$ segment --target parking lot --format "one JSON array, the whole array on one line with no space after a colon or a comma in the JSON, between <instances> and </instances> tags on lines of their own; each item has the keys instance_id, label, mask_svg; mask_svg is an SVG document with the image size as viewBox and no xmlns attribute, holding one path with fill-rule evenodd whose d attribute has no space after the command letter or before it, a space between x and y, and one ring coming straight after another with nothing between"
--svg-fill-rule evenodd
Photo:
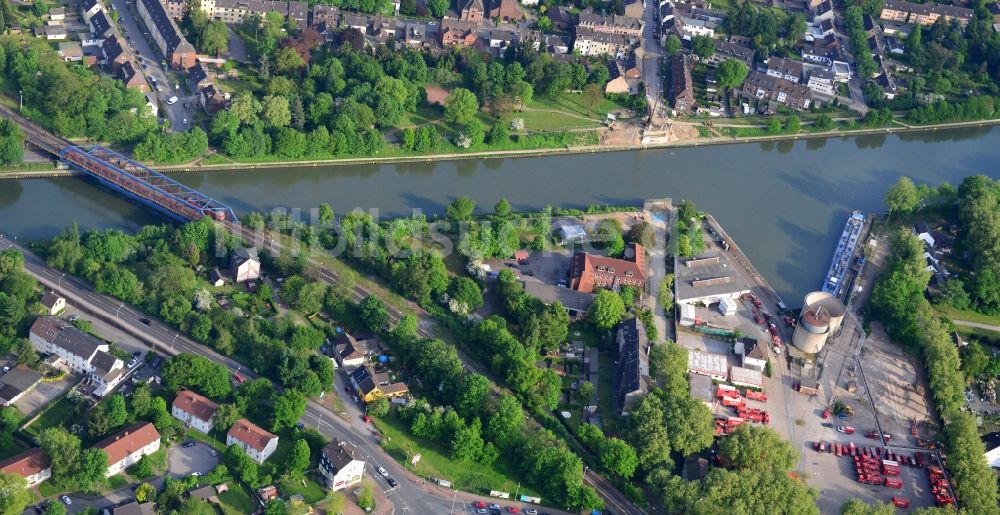
<instances>
[{"instance_id":1,"label":"parking lot","mask_svg":"<svg viewBox=\"0 0 1000 515\"><path fill-rule=\"evenodd\" d=\"M866 438L865 434L876 430L876 409L878 428L892 438L885 447L891 452L912 456L918 451L916 438L910 434L911 419L918 421L918 434L925 439L932 438L924 421L931 420L925 382L915 359L890 342L880 324L874 323L859 352L860 330L849 320L845 320L845 331L822 351L821 393L802 408L805 425L805 443L798 449L802 455L801 467L820 491L820 506L823 512L837 512L841 504L851 498L857 498L867 503L887 501L894 495L910 499L912 508L934 505L925 469L903 466L899 478L904 485L900 490L858 483L852 459L814 451L811 444L816 441L874 447L884 446L880 440ZM831 414L829 419L822 419L822 414L835 400L850 406L854 414L843 420ZM851 426L856 431L853 435L837 432L837 426Z\"/></svg>"},{"instance_id":2,"label":"parking lot","mask_svg":"<svg viewBox=\"0 0 1000 515\"><path fill-rule=\"evenodd\" d=\"M179 446L173 446L168 451L168 475L175 478L187 477L195 473L203 475L209 473L219 462L219 457L212 455L212 448L207 444L191 440L194 445L190 447L185 447L186 443Z\"/></svg>"}]
</instances>

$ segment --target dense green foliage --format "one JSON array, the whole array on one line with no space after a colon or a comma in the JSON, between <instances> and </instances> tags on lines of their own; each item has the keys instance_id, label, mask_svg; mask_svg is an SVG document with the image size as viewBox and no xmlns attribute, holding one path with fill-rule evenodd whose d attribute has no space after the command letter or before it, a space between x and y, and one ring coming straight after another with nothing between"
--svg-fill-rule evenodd
<instances>
[{"instance_id":1,"label":"dense green foliage","mask_svg":"<svg viewBox=\"0 0 1000 515\"><path fill-rule=\"evenodd\" d=\"M156 127L155 118L149 113L144 96L137 89L125 87L121 81L99 76L81 64L64 62L46 41L4 35L0 40L0 70L4 74L7 93L16 99L19 91L23 93L24 114L60 135L67 137L84 137L117 143L136 143Z\"/></svg>"},{"instance_id":2,"label":"dense green foliage","mask_svg":"<svg viewBox=\"0 0 1000 515\"><path fill-rule=\"evenodd\" d=\"M964 507L974 513L999 513L997 502L997 490L984 457L984 450L972 416L962 411L964 403L965 378L961 369L961 360L944 324L935 317L923 293L930 275L924 268L923 243L903 228L895 237L892 246L892 255L887 268L878 279L872 293L871 304L873 314L885 323L894 340L922 352L929 379L931 393L945 426L945 445L949 455L948 466L951 471ZM976 197L976 185L989 185L985 178L971 177L963 181L961 208ZM974 223L970 219L965 230L969 231ZM993 196L987 191L985 196Z\"/></svg>"},{"instance_id":3,"label":"dense green foliage","mask_svg":"<svg viewBox=\"0 0 1000 515\"><path fill-rule=\"evenodd\" d=\"M20 127L11 120L4 118L0 120L0 165L6 166L21 164L23 156L24 134Z\"/></svg>"},{"instance_id":4,"label":"dense green foliage","mask_svg":"<svg viewBox=\"0 0 1000 515\"><path fill-rule=\"evenodd\" d=\"M38 312L35 308L41 292L34 278L24 271L24 256L16 250L9 249L0 252L0 350L7 352L11 351L20 342L27 343L23 338L27 337L28 329L34 320L32 313Z\"/></svg>"}]
</instances>

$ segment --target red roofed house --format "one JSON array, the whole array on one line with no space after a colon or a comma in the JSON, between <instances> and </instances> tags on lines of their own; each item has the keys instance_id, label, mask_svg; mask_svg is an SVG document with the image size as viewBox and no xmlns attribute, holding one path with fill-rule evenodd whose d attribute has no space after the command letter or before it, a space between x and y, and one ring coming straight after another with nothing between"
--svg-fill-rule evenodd
<instances>
[{"instance_id":1,"label":"red roofed house","mask_svg":"<svg viewBox=\"0 0 1000 515\"><path fill-rule=\"evenodd\" d=\"M27 482L28 487L32 487L51 477L51 467L49 459L44 453L41 448L33 448L0 462L0 472L19 475L24 478Z\"/></svg>"},{"instance_id":2,"label":"red roofed house","mask_svg":"<svg viewBox=\"0 0 1000 515\"><path fill-rule=\"evenodd\" d=\"M215 413L219 406L209 399L189 390L186 390L179 393L172 403L172 415L186 425L206 434L210 432L213 426Z\"/></svg>"},{"instance_id":3,"label":"red roofed house","mask_svg":"<svg viewBox=\"0 0 1000 515\"><path fill-rule=\"evenodd\" d=\"M593 292L594 288L600 287L617 291L623 286L630 286L645 292L646 279L644 261L644 248L638 244L633 244L632 248L625 248L625 259L612 258L580 252L576 253L572 262L570 270L570 281L569 288L578 291L588 293Z\"/></svg>"},{"instance_id":4,"label":"red roofed house","mask_svg":"<svg viewBox=\"0 0 1000 515\"><path fill-rule=\"evenodd\" d=\"M227 446L235 444L239 445L252 459L258 463L263 463L269 456L275 452L279 437L259 427L245 419L240 419L232 426L227 435Z\"/></svg>"},{"instance_id":5,"label":"red roofed house","mask_svg":"<svg viewBox=\"0 0 1000 515\"><path fill-rule=\"evenodd\" d=\"M108 469L106 474L107 478L120 473L126 468L138 462L143 456L152 454L160 448L161 436L151 422L142 422L134 425L117 434L111 436L95 444L94 448L103 450L108 455Z\"/></svg>"}]
</instances>

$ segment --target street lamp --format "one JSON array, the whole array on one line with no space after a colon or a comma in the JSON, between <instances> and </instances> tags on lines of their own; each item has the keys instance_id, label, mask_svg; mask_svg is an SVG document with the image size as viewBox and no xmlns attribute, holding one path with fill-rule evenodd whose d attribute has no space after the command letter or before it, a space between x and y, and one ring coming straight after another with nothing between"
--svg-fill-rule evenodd
<instances>
[{"instance_id":1,"label":"street lamp","mask_svg":"<svg viewBox=\"0 0 1000 515\"><path fill-rule=\"evenodd\" d=\"M57 284L57 289L60 289L61 291L61 281L66 275L66 273L63 273L60 277Z\"/></svg>"},{"instance_id":2,"label":"street lamp","mask_svg":"<svg viewBox=\"0 0 1000 515\"><path fill-rule=\"evenodd\" d=\"M23 111L23 90L19 90L19 113Z\"/></svg>"},{"instance_id":3,"label":"street lamp","mask_svg":"<svg viewBox=\"0 0 1000 515\"><path fill-rule=\"evenodd\" d=\"M179 335L179 333L176 333L174 337L171 341L171 349L173 352L174 348L174 343L177 338Z\"/></svg>"},{"instance_id":4,"label":"street lamp","mask_svg":"<svg viewBox=\"0 0 1000 515\"><path fill-rule=\"evenodd\" d=\"M120 310L123 308L124 304L123 302L117 309L116 312L116 319L120 318L119 317Z\"/></svg>"}]
</instances>

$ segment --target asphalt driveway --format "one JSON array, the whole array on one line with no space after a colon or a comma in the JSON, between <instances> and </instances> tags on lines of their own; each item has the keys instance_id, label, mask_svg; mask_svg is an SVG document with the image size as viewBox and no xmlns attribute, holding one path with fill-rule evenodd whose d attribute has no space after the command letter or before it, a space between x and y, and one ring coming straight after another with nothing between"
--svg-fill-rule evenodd
<instances>
[{"instance_id":1,"label":"asphalt driveway","mask_svg":"<svg viewBox=\"0 0 1000 515\"><path fill-rule=\"evenodd\" d=\"M187 477L196 472L203 475L209 473L219 462L219 456L212 456L210 446L202 442L191 440L196 445L186 449L182 444L171 447L168 451L168 476L175 478Z\"/></svg>"}]
</instances>

